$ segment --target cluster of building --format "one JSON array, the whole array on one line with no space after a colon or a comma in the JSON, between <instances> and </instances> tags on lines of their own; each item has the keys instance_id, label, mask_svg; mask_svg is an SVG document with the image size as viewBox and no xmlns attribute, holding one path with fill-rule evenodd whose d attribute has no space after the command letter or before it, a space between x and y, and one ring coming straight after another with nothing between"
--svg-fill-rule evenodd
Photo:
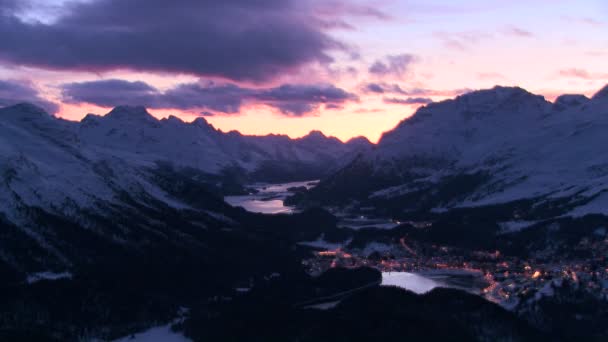
<instances>
[{"instance_id":1,"label":"cluster of building","mask_svg":"<svg viewBox=\"0 0 608 342\"><path fill-rule=\"evenodd\" d=\"M315 252L315 257L303 262L311 274L319 274L330 268L337 267L353 268L366 266L376 268L383 272L403 272L422 273L435 270L456 270L473 272L481 274L485 280L485 284L479 293L490 300L508 308L515 307L522 301L553 295L557 289L567 283L608 301L608 238L604 240L588 241L583 240L578 248L584 249L587 254L584 258L568 257L563 259L563 254L556 252L553 256L541 255L524 260L511 256L505 256L498 251L482 251L472 252L443 246L427 245L409 241L402 238L399 243L381 244L382 248L371 249L338 249Z\"/></svg>"}]
</instances>

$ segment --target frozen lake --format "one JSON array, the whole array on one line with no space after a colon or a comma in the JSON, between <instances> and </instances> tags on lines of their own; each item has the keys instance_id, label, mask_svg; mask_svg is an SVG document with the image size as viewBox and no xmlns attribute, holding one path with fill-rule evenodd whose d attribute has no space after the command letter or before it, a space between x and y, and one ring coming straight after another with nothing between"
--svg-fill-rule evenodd
<instances>
[{"instance_id":1,"label":"frozen lake","mask_svg":"<svg viewBox=\"0 0 608 342\"><path fill-rule=\"evenodd\" d=\"M411 291L418 294L423 294L428 292L437 287L441 287L442 284L433 280L429 278L412 273L406 272L382 272L382 286L395 286L403 288Z\"/></svg>"},{"instance_id":2,"label":"frozen lake","mask_svg":"<svg viewBox=\"0 0 608 342\"><path fill-rule=\"evenodd\" d=\"M273 214L290 213L294 212L294 207L284 206L284 200L293 193L287 190L290 188L303 187L309 189L316 185L316 180L297 182L274 184L255 184L248 186L259 192L254 194L242 196L227 196L224 198L227 203L236 207L242 207L246 210L254 213Z\"/></svg>"},{"instance_id":3,"label":"frozen lake","mask_svg":"<svg viewBox=\"0 0 608 342\"><path fill-rule=\"evenodd\" d=\"M419 273L399 272L383 272L381 285L388 286L397 286L409 290L418 294L423 294L428 292L437 287L452 288L459 289L476 294L480 294L482 289L488 285L480 272L473 272L466 270L433 270Z\"/></svg>"}]
</instances>

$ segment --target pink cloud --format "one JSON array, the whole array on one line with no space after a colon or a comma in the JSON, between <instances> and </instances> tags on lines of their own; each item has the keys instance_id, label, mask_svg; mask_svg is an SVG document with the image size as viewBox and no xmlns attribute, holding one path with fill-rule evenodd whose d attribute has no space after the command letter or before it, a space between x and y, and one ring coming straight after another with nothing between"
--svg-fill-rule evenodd
<instances>
[{"instance_id":1,"label":"pink cloud","mask_svg":"<svg viewBox=\"0 0 608 342\"><path fill-rule=\"evenodd\" d=\"M577 78L587 80L601 80L608 79L608 73L604 73L590 72L586 70L578 68L572 68L568 69L560 70L559 73L561 76L571 78Z\"/></svg>"}]
</instances>

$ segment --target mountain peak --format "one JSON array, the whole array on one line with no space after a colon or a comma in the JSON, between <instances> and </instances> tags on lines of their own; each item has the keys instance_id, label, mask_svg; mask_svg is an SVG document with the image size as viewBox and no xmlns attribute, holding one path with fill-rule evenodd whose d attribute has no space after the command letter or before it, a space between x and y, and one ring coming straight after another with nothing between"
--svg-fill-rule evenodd
<instances>
[{"instance_id":1,"label":"mountain peak","mask_svg":"<svg viewBox=\"0 0 608 342\"><path fill-rule=\"evenodd\" d=\"M216 131L215 127L208 122L204 117L200 117L200 116L190 123L196 127L202 128L207 130Z\"/></svg>"},{"instance_id":2,"label":"mountain peak","mask_svg":"<svg viewBox=\"0 0 608 342\"><path fill-rule=\"evenodd\" d=\"M608 85L606 85L600 90L592 97L592 100L601 100L608 99Z\"/></svg>"},{"instance_id":3,"label":"mountain peak","mask_svg":"<svg viewBox=\"0 0 608 342\"><path fill-rule=\"evenodd\" d=\"M52 116L43 109L33 104L24 102L14 105L2 108L0 108L0 115L4 116L8 114L15 117L24 118L24 117L31 118L49 118Z\"/></svg>"},{"instance_id":4,"label":"mountain peak","mask_svg":"<svg viewBox=\"0 0 608 342\"><path fill-rule=\"evenodd\" d=\"M312 130L305 136L303 137L306 138L327 138L327 136L319 130Z\"/></svg>"},{"instance_id":5,"label":"mountain peak","mask_svg":"<svg viewBox=\"0 0 608 342\"><path fill-rule=\"evenodd\" d=\"M158 120L151 115L144 106L117 106L110 112L105 116L107 117L119 120L129 120L131 121L140 120L148 122L157 122Z\"/></svg>"},{"instance_id":6,"label":"mountain peak","mask_svg":"<svg viewBox=\"0 0 608 342\"><path fill-rule=\"evenodd\" d=\"M586 96L579 94L565 94L556 98L554 105L555 110L563 110L572 107L576 107L585 104L590 100Z\"/></svg>"},{"instance_id":7,"label":"mountain peak","mask_svg":"<svg viewBox=\"0 0 608 342\"><path fill-rule=\"evenodd\" d=\"M169 115L168 117L161 120L163 122L165 122L175 124L184 124L184 121L178 117L177 117L173 115Z\"/></svg>"},{"instance_id":8,"label":"mountain peak","mask_svg":"<svg viewBox=\"0 0 608 342\"><path fill-rule=\"evenodd\" d=\"M455 101L459 110L468 115L484 115L488 113L513 115L517 113L524 114L532 112L539 112L546 111L551 105L543 96L539 95L533 94L522 88L518 87L509 87L497 86L490 89L476 91L457 97ZM435 108L434 103L426 107ZM449 100L443 102L448 104L453 103Z\"/></svg>"},{"instance_id":9,"label":"mountain peak","mask_svg":"<svg viewBox=\"0 0 608 342\"><path fill-rule=\"evenodd\" d=\"M374 145L365 137L363 136L359 136L349 139L346 143L347 145L354 146L370 146Z\"/></svg>"},{"instance_id":10,"label":"mountain peak","mask_svg":"<svg viewBox=\"0 0 608 342\"><path fill-rule=\"evenodd\" d=\"M473 102L494 102L508 100L513 100L513 98L527 99L535 99L544 98L541 96L533 94L522 88L518 87L496 86L490 89L477 90L457 97L457 99L466 100L476 100Z\"/></svg>"}]
</instances>

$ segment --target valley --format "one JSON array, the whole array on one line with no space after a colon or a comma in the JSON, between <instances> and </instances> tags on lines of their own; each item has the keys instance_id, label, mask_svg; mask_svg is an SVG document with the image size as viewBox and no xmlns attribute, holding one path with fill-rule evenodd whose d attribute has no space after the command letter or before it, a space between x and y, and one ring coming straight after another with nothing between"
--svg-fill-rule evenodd
<instances>
[{"instance_id":1,"label":"valley","mask_svg":"<svg viewBox=\"0 0 608 342\"><path fill-rule=\"evenodd\" d=\"M376 336L386 330L385 322L411 322L391 325L388 335L419 338L438 324L449 326L452 337L487 341L506 336L514 340L571 340L583 332L590 339L605 336L608 319L608 218L605 211L606 175L602 167L604 132L576 122L594 120L601 128L608 106L602 92L592 99L573 103L549 102L522 89L496 87L423 107L375 144L344 143L315 131L300 140L277 136L256 137L218 131L201 119L189 124L174 118L156 120L142 107L117 107L105 116L89 116L80 122L70 122L49 116L39 108L25 104L0 109L0 199L0 265L1 283L0 338L16 341L113 340L145 331L169 334L169 325L192 341L239 340L256 335L261 340L320 340L330 337ZM524 118L533 118L529 129L507 137L495 133ZM446 339L441 331L432 331L431 338ZM174 321L179 312L187 312L179 322Z\"/></svg>"}]
</instances>

